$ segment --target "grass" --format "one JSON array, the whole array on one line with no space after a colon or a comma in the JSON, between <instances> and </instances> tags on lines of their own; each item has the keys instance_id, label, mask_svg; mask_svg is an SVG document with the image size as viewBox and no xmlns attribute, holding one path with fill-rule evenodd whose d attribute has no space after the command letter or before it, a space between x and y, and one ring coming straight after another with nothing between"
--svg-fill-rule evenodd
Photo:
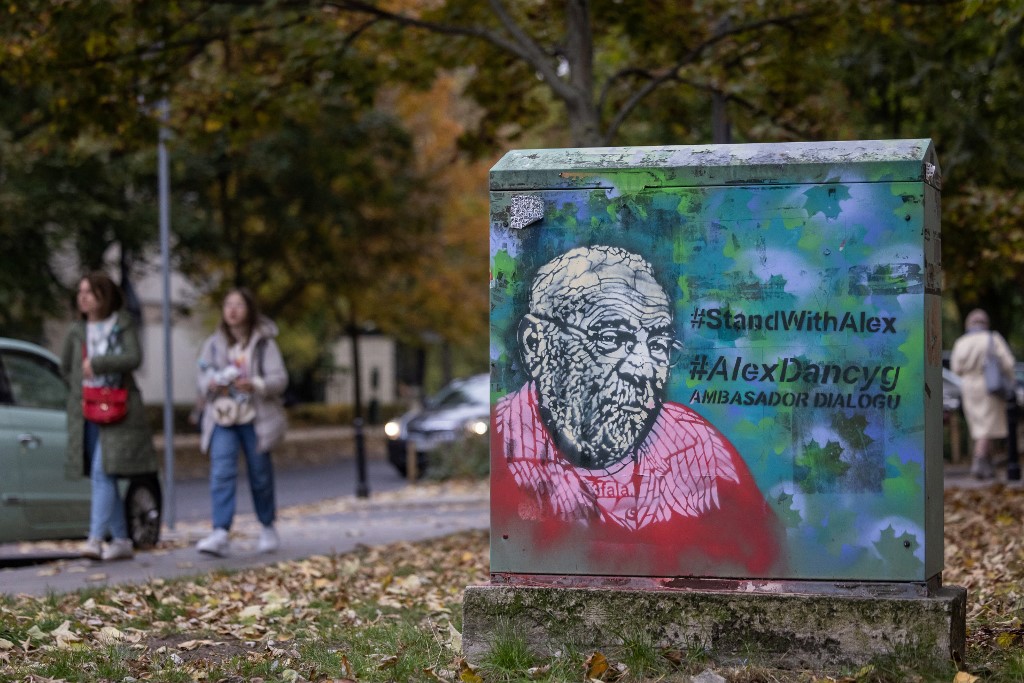
<instances>
[{"instance_id":1,"label":"grass","mask_svg":"<svg viewBox=\"0 0 1024 683\"><path fill-rule=\"evenodd\" d=\"M526 637L508 621L494 635L490 653L478 662L465 662L460 652L461 588L487 578L487 534L469 533L424 543L362 549L342 557L323 557L234 573L216 572L194 580L160 581L129 588L92 589L78 593L31 598L0 597L0 638L11 646L0 645L0 681L247 681L284 682L352 680L363 682L428 681L507 683L579 681L585 676L624 683L647 681L686 682L706 668L714 668L729 681L826 681L809 674L751 668L720 669L700 642L667 652L643 632L619 634L620 645L599 653L566 643L553 643L548 653L531 653ZM843 679L858 683L952 680L953 669L936 669L911 647ZM984 680L1021 681L1024 657L1008 654L986 660L995 673Z\"/></svg>"},{"instance_id":2,"label":"grass","mask_svg":"<svg viewBox=\"0 0 1024 683\"><path fill-rule=\"evenodd\" d=\"M820 673L718 663L702 638L664 650L644 632L618 634L618 645L599 653L575 643L551 643L547 652L530 652L526 637L508 622L494 635L489 655L468 663L460 652L461 598L464 586L485 581L488 575L488 535L473 532L417 544L403 543L231 573L215 572L191 580L155 581L135 587L92 589L70 594L52 594L37 598L0 596L0 682L17 681L244 681L287 682L352 680L361 682L428 681L507 683L582 681L588 672L609 683L686 682L709 667L730 682L757 683L842 681L846 683L951 682L957 672L951 663L933 662L925 648L908 646L849 671ZM1024 492L988 491L947 497L947 582L969 587L967 669L986 683L1024 683L1024 550L1016 540L1024 506Z\"/></svg>"},{"instance_id":3,"label":"grass","mask_svg":"<svg viewBox=\"0 0 1024 683\"><path fill-rule=\"evenodd\" d=\"M919 681L923 683L931 681L952 681L958 671L952 662L937 662L928 654L934 650L919 644L898 645L892 654L873 658L871 663L857 672L857 680L866 683L883 683L909 681Z\"/></svg>"},{"instance_id":4,"label":"grass","mask_svg":"<svg viewBox=\"0 0 1024 683\"><path fill-rule=\"evenodd\" d=\"M621 651L619 658L622 662L633 675L642 678L650 674L664 673L668 663L662 656L649 634L642 632L626 634L622 639Z\"/></svg>"},{"instance_id":5,"label":"grass","mask_svg":"<svg viewBox=\"0 0 1024 683\"><path fill-rule=\"evenodd\" d=\"M510 681L519 680L525 672L534 667L534 658L529 650L526 638L509 624L502 624L494 635L489 654L485 657L482 663L482 670L487 673L486 680L503 681Z\"/></svg>"}]
</instances>

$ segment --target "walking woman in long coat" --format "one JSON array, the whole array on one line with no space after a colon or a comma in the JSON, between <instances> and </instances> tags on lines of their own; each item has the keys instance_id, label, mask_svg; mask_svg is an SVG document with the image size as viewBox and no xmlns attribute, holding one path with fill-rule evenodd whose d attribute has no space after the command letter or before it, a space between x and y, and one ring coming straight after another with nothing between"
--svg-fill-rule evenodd
<instances>
[{"instance_id":1,"label":"walking woman in long coat","mask_svg":"<svg viewBox=\"0 0 1024 683\"><path fill-rule=\"evenodd\" d=\"M61 359L61 371L70 388L67 407L68 430L67 469L75 476L87 475L91 480L91 507L89 536L82 550L83 557L105 560L130 559L134 554L128 531L123 500L118 489L118 478L157 472L158 464L140 392L132 374L141 364L142 356L135 325L130 315L122 309L123 297L119 288L105 273L97 272L84 276L78 283L76 303L80 318L71 327L65 339ZM93 386L122 386L128 388L127 415L118 423L101 425L84 419L82 407L82 384ZM109 535L111 542L103 543Z\"/></svg>"},{"instance_id":2,"label":"walking woman in long coat","mask_svg":"<svg viewBox=\"0 0 1024 683\"><path fill-rule=\"evenodd\" d=\"M273 322L260 314L253 293L245 288L237 288L228 292L223 301L221 322L217 329L203 344L199 357L198 390L208 395L201 422L201 449L210 456L210 485L213 531L195 545L200 553L224 557L229 551L229 533L235 516L239 450L244 454L255 514L262 527L257 545L258 553L275 552L280 544L275 528L276 508L271 450L284 439L287 423L282 397L287 386L288 376L280 350L275 340L279 330ZM227 405L215 399L220 394L226 399Z\"/></svg>"},{"instance_id":3,"label":"walking woman in long coat","mask_svg":"<svg viewBox=\"0 0 1024 683\"><path fill-rule=\"evenodd\" d=\"M988 392L984 375L985 362L990 348L995 355L1004 374L1013 379L1014 357L1006 341L998 332L991 331L988 314L979 308L968 313L965 322L966 333L955 341L951 354L950 360L951 370L961 378L961 404L974 445L971 472L976 479L988 479L994 477L991 459L991 446L994 440L1008 437L1007 403L1001 396Z\"/></svg>"}]
</instances>

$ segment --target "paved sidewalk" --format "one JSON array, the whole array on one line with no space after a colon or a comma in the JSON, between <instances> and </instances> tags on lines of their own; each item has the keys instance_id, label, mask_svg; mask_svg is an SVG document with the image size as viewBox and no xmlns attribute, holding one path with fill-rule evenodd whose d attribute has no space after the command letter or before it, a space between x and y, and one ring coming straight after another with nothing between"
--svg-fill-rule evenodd
<instances>
[{"instance_id":1,"label":"paved sidewalk","mask_svg":"<svg viewBox=\"0 0 1024 683\"><path fill-rule=\"evenodd\" d=\"M141 552L131 561L103 563L77 558L36 565L0 570L0 593L42 595L51 592L67 592L85 588L190 576L217 570L235 570L317 555L348 552L360 545L378 545L401 541L419 541L465 530L489 528L489 518L487 482L474 484L422 484L374 496L367 500L345 497L310 505L281 509L277 526L282 542L278 553L260 555L255 551L259 526L252 514L240 515L232 532L231 554L225 558L214 558L197 553L193 544L209 531L208 523L178 524L174 530L164 530L160 549ZM945 488L979 488L1001 485L1013 488L1024 487L1021 481L1006 481L1005 468L999 468L996 480L980 481L971 478L967 465L949 465L945 471ZM77 544L65 543L36 544L38 549L68 554Z\"/></svg>"},{"instance_id":2,"label":"paved sidewalk","mask_svg":"<svg viewBox=\"0 0 1024 683\"><path fill-rule=\"evenodd\" d=\"M1007 480L1005 462L995 465L995 478L987 480L977 480L970 475L970 467L968 463L954 465L946 465L944 472L944 485L945 489L958 488L982 488L1000 485L1010 488L1024 488L1024 480Z\"/></svg>"},{"instance_id":3,"label":"paved sidewalk","mask_svg":"<svg viewBox=\"0 0 1024 683\"><path fill-rule=\"evenodd\" d=\"M233 570L319 555L348 552L360 545L378 545L401 541L419 541L465 530L489 528L489 512L486 482L475 485L423 484L364 500L347 497L315 504L282 509L276 525L281 539L281 548L274 554L256 553L259 525L252 514L238 516L231 535L231 550L228 557L216 558L197 553L193 543L209 531L208 523L180 524L173 530L164 530L161 548L137 553L134 560L102 563L81 558L65 559L50 563L0 570L0 593L42 595L52 592L67 592L92 587L144 582L156 578L167 579L202 574L217 570ZM67 551L77 546L69 543L37 544L40 548Z\"/></svg>"}]
</instances>

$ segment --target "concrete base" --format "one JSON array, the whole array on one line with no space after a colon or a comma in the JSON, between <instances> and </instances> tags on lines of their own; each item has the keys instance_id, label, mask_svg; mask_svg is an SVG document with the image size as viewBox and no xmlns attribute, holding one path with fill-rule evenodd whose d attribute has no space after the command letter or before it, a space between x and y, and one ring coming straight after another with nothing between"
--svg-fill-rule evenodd
<instances>
[{"instance_id":1,"label":"concrete base","mask_svg":"<svg viewBox=\"0 0 1024 683\"><path fill-rule=\"evenodd\" d=\"M963 587L945 586L926 596L871 596L745 593L703 590L648 590L510 585L482 585L466 587L463 609L463 649L469 661L478 661L491 649L494 642L510 632L524 639L533 654L543 657L567 646L579 651L600 651L610 658L625 642L638 641L685 652L698 648L722 664L748 663L780 668L825 671L861 665L876 656L890 654L902 646L914 646L916 658L934 656L936 662L963 661L965 643L966 591Z\"/></svg>"}]
</instances>

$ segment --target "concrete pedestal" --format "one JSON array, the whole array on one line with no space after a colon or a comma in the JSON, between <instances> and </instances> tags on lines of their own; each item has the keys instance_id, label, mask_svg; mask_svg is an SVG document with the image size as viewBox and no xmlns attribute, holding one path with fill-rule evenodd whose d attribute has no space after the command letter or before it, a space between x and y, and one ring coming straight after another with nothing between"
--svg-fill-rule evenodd
<instances>
[{"instance_id":1,"label":"concrete pedestal","mask_svg":"<svg viewBox=\"0 0 1024 683\"><path fill-rule=\"evenodd\" d=\"M936 661L963 660L965 644L966 589L953 586L939 588L926 595L752 593L704 590L649 590L511 585L482 585L466 587L464 602L463 649L470 661L479 661L498 639L511 632L525 639L533 654L544 657L567 646L579 651L598 650L610 656L627 641L642 638L656 647L689 650L700 648L720 663L744 662L782 668L806 668L821 671L859 665L904 646L914 646L917 658L932 653Z\"/></svg>"}]
</instances>

